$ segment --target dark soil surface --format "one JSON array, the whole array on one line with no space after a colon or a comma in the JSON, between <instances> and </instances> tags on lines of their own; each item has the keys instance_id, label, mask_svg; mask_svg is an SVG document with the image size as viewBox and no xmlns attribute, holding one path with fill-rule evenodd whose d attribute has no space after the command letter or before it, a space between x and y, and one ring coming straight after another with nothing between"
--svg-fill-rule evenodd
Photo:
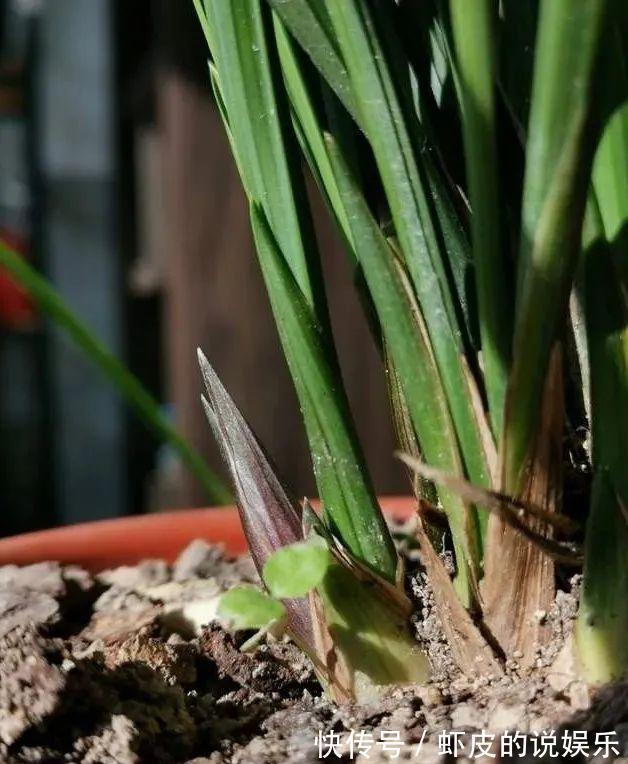
<instances>
[{"instance_id":1,"label":"dark soil surface","mask_svg":"<svg viewBox=\"0 0 628 764\"><path fill-rule=\"evenodd\" d=\"M82 762L86 764L176 764L307 762L330 760L446 762L455 760L454 748L460 760L503 761L501 732L526 732L527 756L519 756L525 735L515 738L515 761L584 761L573 741L585 739L580 751L604 750L602 732L613 730L614 752L605 760L628 762L628 684L611 687L593 695L575 677L569 651L571 627L575 613L577 581L558 596L551 612L537 614L551 624L554 640L539 653L536 668L521 677L515 660L503 678L470 682L461 677L452 662L425 582L418 568L408 582L416 598L415 629L432 662L433 679L430 685L391 691L377 707L335 707L322 696L309 665L297 649L287 642L262 645L252 654L241 654L237 646L247 635L231 635L212 622L218 595L235 582L256 580L248 558L229 562L218 550L199 541L192 544L172 567L156 560L91 576L83 570L46 563L23 568L0 567L0 762Z\"/></svg>"}]
</instances>

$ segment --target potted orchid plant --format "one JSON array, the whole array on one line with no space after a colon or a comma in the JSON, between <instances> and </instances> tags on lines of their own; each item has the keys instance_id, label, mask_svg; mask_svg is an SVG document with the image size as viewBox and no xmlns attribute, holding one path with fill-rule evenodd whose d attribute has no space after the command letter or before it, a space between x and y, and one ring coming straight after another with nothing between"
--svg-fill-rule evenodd
<instances>
[{"instance_id":1,"label":"potted orchid plant","mask_svg":"<svg viewBox=\"0 0 628 764\"><path fill-rule=\"evenodd\" d=\"M207 391L205 410L231 471L247 540L268 593L238 588L225 597L221 611L237 626L273 632L285 627L309 655L324 686L340 701L372 695L378 687L425 680L429 669L408 632L403 567L368 477L343 385L326 303L324 279L304 182L311 174L338 226L387 375L401 458L408 468L415 500L419 556L444 619L443 627L461 672L496 676L513 656L529 668L548 634L540 618L555 598L557 570L585 564L575 642L580 672L594 684L626 674L628 495L624 458L628 435L628 310L627 295L628 147L625 56L628 29L623 5L605 0L542 0L537 4L464 0L415 4L342 0L194 0L210 52L210 79L248 199L256 248L286 360L298 395L323 509L321 515L291 502L251 432L203 355L200 359ZM566 502L574 469L590 477L586 520ZM446 570L434 530L434 519L446 526L445 547L455 559L453 576Z\"/></svg>"}]
</instances>

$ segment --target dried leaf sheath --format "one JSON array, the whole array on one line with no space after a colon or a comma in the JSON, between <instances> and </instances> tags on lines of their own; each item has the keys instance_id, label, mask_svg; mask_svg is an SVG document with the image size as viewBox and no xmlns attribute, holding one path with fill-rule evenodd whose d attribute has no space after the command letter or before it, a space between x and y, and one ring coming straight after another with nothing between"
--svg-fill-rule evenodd
<instances>
[{"instance_id":1,"label":"dried leaf sheath","mask_svg":"<svg viewBox=\"0 0 628 764\"><path fill-rule=\"evenodd\" d=\"M522 653L521 665L532 665L536 649L549 635L538 614L547 612L554 598L554 562L538 545L526 539L497 513L489 519L488 553L485 564L485 576L482 583L485 621L506 654ZM546 512L559 512L562 489L562 447L564 416L562 354L558 345L553 352L542 405L539 428L530 464L520 496L522 501L535 505ZM523 522L538 533L552 534L542 519L528 516Z\"/></svg>"},{"instance_id":2,"label":"dried leaf sheath","mask_svg":"<svg viewBox=\"0 0 628 764\"><path fill-rule=\"evenodd\" d=\"M425 569L437 608L441 624L457 665L467 676L500 675L503 669L492 648L478 629L468 612L462 605L456 593L449 575L441 559L435 551L430 540L422 518L419 513L417 532L420 559Z\"/></svg>"}]
</instances>

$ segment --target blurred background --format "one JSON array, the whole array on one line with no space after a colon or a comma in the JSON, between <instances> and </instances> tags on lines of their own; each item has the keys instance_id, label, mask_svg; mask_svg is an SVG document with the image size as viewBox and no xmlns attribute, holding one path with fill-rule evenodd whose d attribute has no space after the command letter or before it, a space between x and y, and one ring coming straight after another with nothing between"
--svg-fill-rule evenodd
<instances>
[{"instance_id":1,"label":"blurred background","mask_svg":"<svg viewBox=\"0 0 628 764\"><path fill-rule=\"evenodd\" d=\"M213 469L224 474L200 407L196 347L201 346L296 494L316 494L298 410L281 353L252 247L246 206L208 83L205 47L189 0L0 0L0 237L50 281L97 337L137 375L188 441L200 451ZM207 505L208 497L171 448L159 442L127 408L113 388L59 328L42 317L24 292L0 268L0 535L61 524L172 508ZM391 456L394 448L384 379L356 299L342 252L322 205L314 201L318 232L330 285L329 299L347 388L378 493L404 491L403 475Z\"/></svg>"}]
</instances>

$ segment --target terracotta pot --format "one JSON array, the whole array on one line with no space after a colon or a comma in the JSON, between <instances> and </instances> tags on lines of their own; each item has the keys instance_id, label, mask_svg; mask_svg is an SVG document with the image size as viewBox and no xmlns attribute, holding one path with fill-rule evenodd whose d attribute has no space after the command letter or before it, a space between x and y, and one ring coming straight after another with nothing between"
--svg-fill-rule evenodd
<instances>
[{"instance_id":1,"label":"terracotta pot","mask_svg":"<svg viewBox=\"0 0 628 764\"><path fill-rule=\"evenodd\" d=\"M0 539L0 565L13 564L24 565L49 560L56 560L64 564L77 564L94 571L126 564L134 564L142 559L157 558L172 562L184 547L198 537L210 542L222 544L229 554L238 555L247 549L236 506L225 507L174 511L164 513L120 518L73 525ZM387 515L403 520L409 518L414 510L414 500L408 497L381 497L381 505Z\"/></svg>"}]
</instances>

